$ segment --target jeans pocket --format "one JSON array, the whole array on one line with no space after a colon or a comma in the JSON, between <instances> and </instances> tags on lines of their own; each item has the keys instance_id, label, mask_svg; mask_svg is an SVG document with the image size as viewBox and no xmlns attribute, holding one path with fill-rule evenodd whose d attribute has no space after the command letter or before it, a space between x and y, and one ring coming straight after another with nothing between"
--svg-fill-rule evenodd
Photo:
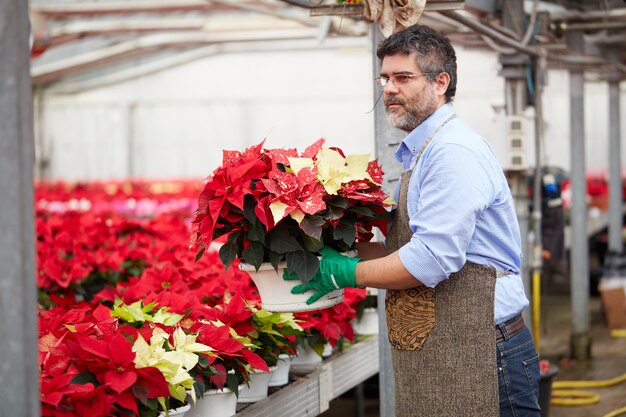
<instances>
[{"instance_id":1,"label":"jeans pocket","mask_svg":"<svg viewBox=\"0 0 626 417\"><path fill-rule=\"evenodd\" d=\"M536 352L530 331L525 331L499 344L498 351L499 358L498 362L500 393L501 417L540 417L540 408L538 398L539 366L539 356Z\"/></svg>"},{"instance_id":2,"label":"jeans pocket","mask_svg":"<svg viewBox=\"0 0 626 417\"><path fill-rule=\"evenodd\" d=\"M535 354L535 356L528 360L523 361L524 370L526 374L529 388L532 394L532 398L537 409L539 409L538 397L539 393L539 388L538 386L540 377L539 364L540 358L539 354Z\"/></svg>"}]
</instances>

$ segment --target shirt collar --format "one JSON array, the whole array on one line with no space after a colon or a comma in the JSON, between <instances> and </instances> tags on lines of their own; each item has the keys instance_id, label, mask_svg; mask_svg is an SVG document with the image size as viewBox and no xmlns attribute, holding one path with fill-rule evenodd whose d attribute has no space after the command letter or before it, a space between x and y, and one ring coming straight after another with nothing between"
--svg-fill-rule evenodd
<instances>
[{"instance_id":1,"label":"shirt collar","mask_svg":"<svg viewBox=\"0 0 626 417\"><path fill-rule=\"evenodd\" d=\"M406 136L395 152L395 156L398 161L403 163L404 169L408 169L413 158L418 152L421 146L434 131L448 118L453 114L453 109L451 103L446 103L438 109Z\"/></svg>"}]
</instances>

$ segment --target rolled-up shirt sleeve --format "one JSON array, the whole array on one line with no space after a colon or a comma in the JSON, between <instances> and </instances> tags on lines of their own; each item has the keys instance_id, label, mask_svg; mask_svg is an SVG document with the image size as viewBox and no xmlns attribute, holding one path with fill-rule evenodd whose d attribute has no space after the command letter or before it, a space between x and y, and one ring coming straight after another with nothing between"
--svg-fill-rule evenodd
<instances>
[{"instance_id":1,"label":"rolled-up shirt sleeve","mask_svg":"<svg viewBox=\"0 0 626 417\"><path fill-rule=\"evenodd\" d=\"M434 287L439 283L447 279L449 275L460 270L466 262L466 253L476 229L476 221L493 200L496 192L489 164L470 148L455 142L445 142L427 148L412 175L407 201L411 228L413 235L409 242L399 249L399 257L405 268L418 280L428 287Z\"/></svg>"}]
</instances>

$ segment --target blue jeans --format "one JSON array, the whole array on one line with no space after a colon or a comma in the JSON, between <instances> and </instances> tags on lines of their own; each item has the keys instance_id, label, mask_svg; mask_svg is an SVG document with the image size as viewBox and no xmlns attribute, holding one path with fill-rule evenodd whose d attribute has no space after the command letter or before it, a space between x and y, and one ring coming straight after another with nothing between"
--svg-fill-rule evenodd
<instances>
[{"instance_id":1,"label":"blue jeans","mask_svg":"<svg viewBox=\"0 0 626 417\"><path fill-rule=\"evenodd\" d=\"M540 376L539 369L539 356L536 351L530 331L526 328L512 337L506 335L504 340L496 344L498 377L500 413L500 417L540 417L540 411L538 399L538 385Z\"/></svg>"}]
</instances>

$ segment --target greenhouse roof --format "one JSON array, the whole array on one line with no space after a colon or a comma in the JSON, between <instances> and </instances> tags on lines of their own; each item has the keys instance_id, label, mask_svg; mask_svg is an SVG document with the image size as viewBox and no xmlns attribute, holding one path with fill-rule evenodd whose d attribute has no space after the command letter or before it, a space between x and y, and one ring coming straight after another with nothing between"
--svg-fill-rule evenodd
<instances>
[{"instance_id":1,"label":"greenhouse roof","mask_svg":"<svg viewBox=\"0 0 626 417\"><path fill-rule=\"evenodd\" d=\"M69 0L31 0L30 13L33 37L32 81L37 86L61 80L86 81L120 72L137 72L138 62L142 68L159 69L210 54L239 51L317 47L326 44L330 47L360 39L363 45L367 44L372 25L362 20L362 5L342 6L331 0L101 0L82 1ZM490 48L502 54L524 54L547 57L551 66L585 65L585 70L597 78L622 77L626 71L626 2L619 0L575 0L525 1L524 8L529 18L527 28L507 29L502 17L504 13L495 6L514 3L489 0L428 0L420 22L446 32L453 42L470 47ZM584 54L580 56L569 55L567 45L568 33L583 32L585 41Z\"/></svg>"}]
</instances>

